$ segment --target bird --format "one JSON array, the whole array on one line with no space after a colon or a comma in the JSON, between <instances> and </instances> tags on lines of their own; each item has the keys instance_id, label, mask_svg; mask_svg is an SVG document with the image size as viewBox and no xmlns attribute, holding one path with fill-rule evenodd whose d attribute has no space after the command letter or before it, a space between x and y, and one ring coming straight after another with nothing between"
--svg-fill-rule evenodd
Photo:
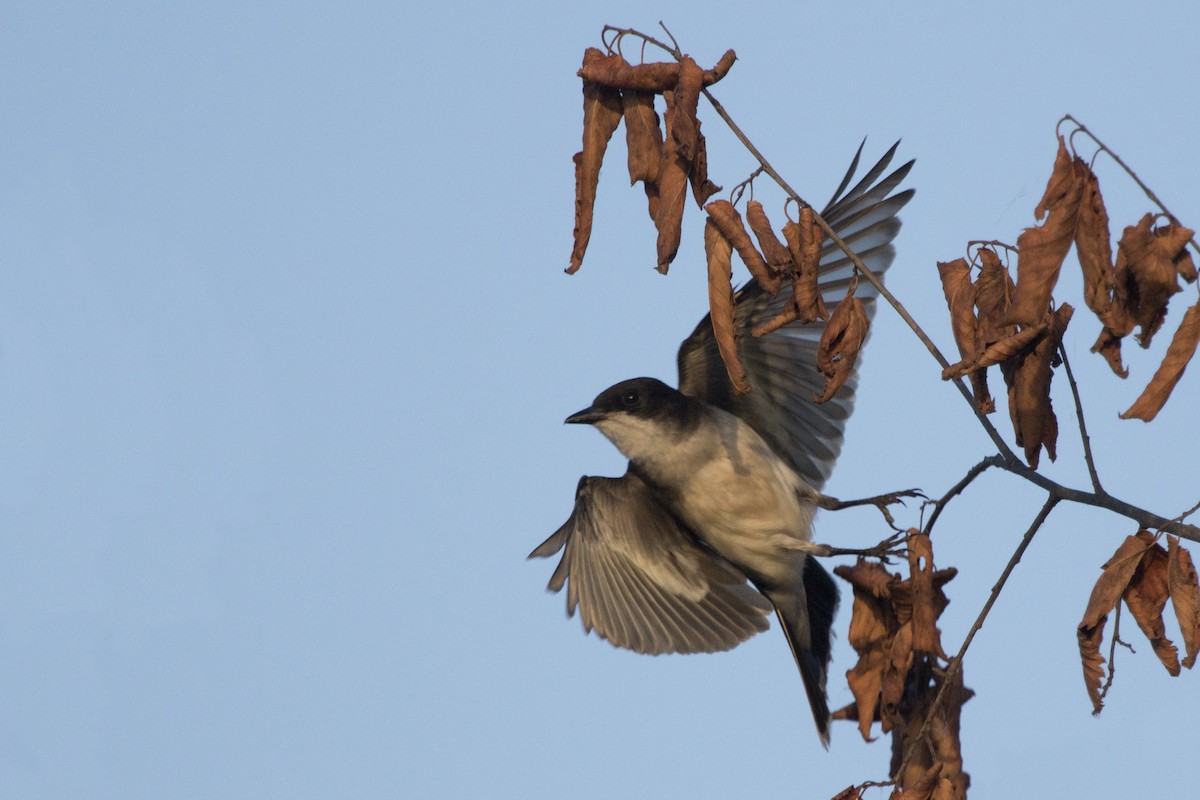
<instances>
[{"instance_id":1,"label":"bird","mask_svg":"<svg viewBox=\"0 0 1200 800\"><path fill-rule=\"evenodd\" d=\"M786 286L773 297L752 280L735 293L737 339L751 392L736 394L720 356L709 316L705 316L678 349L678 389L648 376L622 381L601 392L589 406L567 417L565 423L594 425L629 461L622 477L583 476L579 481L570 518L528 556L544 558L563 553L546 588L555 593L565 588L568 617L578 609L585 632L593 631L616 646L645 654L727 651L768 627L771 612L777 617L798 668L822 745L828 748L830 716L826 684L839 591L832 578L815 556L847 552L812 542L813 519L824 497L820 492L840 453L845 425L853 407L857 378L854 374L831 401L814 403L825 381L815 364L823 323L789 325L757 338L749 332L779 313L791 292ZM899 145L897 141L851 189L863 144L821 215L876 275L882 275L894 260L893 240L901 227L898 214L915 190L895 191L914 165L911 160L884 176ZM853 279L854 268L847 255L827 239L820 259L819 284L831 313ZM875 291L863 285L855 292L871 315Z\"/></svg>"}]
</instances>

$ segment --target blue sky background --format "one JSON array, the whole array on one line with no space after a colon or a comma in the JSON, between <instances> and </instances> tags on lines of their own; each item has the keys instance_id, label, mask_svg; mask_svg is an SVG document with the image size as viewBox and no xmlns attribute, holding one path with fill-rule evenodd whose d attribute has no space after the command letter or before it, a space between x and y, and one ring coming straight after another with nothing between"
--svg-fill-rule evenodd
<instances>
[{"instance_id":1,"label":"blue sky background","mask_svg":"<svg viewBox=\"0 0 1200 800\"><path fill-rule=\"evenodd\" d=\"M776 627L727 655L649 658L615 650L563 617L563 599L543 592L553 564L523 557L567 517L579 475L620 473L621 457L596 433L560 423L614 380L647 373L673 381L675 349L706 308L700 213L689 210L681 253L667 279L654 272L654 235L640 191L626 188L621 144L602 177L593 241L582 272L566 277L581 110L577 64L606 21L652 30L660 18L704 65L732 46L741 58L716 94L793 185L818 205L830 195L862 136L872 157L902 136L901 158L918 158L890 284L947 353L954 351L934 262L960 256L968 238L1015 239L1040 196L1054 155L1054 123L1067 111L1080 117L1126 159L1186 223L1200 224L1194 33L1200 14L1194 3L1128 4L782 4L741 11L727 4L488 4L126 3L7 2L0 15L0 795L16 798L506 797L821 797L886 772L889 748L838 724L830 753L821 751L794 666ZM1060 506L1032 546L969 653L962 743L975 797L1189 795L1198 783L1195 743L1200 674L1169 679L1131 623L1107 709L1092 719L1073 634L1099 567L1134 526L1109 514ZM940 495L990 449L968 409L895 315L880 310L843 459L827 490L844 498L915 486ZM1089 350L1099 323L1079 312L1066 335L1105 485L1120 497L1171 516L1197 502L1197 367L1153 425L1117 421L1151 375L1194 288L1187 289L1151 353L1130 352L1131 379L1118 382ZM937 564L960 568L942 624L947 649L956 648L1043 497L1018 479L989 473L938 522ZM730 188L754 165L702 103L714 180ZM1061 376L1054 387L1062 433L1053 478L1086 487L1072 404ZM1108 160L1097 166L1117 233L1150 206ZM845 545L875 543L883 531L870 510L822 516L819 539ZM848 601L838 619L830 702L846 703ZM1068 270L1056 295L1083 309L1078 278Z\"/></svg>"}]
</instances>

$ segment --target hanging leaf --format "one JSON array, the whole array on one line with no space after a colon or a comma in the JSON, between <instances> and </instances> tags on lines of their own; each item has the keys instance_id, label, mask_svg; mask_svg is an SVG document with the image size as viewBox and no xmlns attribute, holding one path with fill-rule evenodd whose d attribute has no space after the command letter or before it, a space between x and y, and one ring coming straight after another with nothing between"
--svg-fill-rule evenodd
<instances>
[{"instance_id":1,"label":"hanging leaf","mask_svg":"<svg viewBox=\"0 0 1200 800\"><path fill-rule=\"evenodd\" d=\"M735 301L731 283L731 260L732 246L710 218L706 223L704 237L708 268L708 284L710 304L710 315L717 346L735 391L741 395L749 392L751 388L739 357L736 339Z\"/></svg>"},{"instance_id":2,"label":"hanging leaf","mask_svg":"<svg viewBox=\"0 0 1200 800\"><path fill-rule=\"evenodd\" d=\"M617 91L598 83L584 79L583 84L584 108L583 133L583 149L574 156L576 185L574 243L569 266L565 272L572 274L580 268L590 239L593 220L593 210L601 166L608 142L620 121L622 115L620 95ZM597 48L587 48L584 57L584 66L606 59Z\"/></svg>"}]
</instances>

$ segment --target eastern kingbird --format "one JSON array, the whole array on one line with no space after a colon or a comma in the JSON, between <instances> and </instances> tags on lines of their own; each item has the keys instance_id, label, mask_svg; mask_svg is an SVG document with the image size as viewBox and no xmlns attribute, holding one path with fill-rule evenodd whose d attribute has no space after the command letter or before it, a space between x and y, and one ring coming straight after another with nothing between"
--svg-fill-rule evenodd
<instances>
[{"instance_id":1,"label":"eastern kingbird","mask_svg":"<svg viewBox=\"0 0 1200 800\"><path fill-rule=\"evenodd\" d=\"M565 422L595 425L630 461L622 478L583 477L578 484L573 512L567 522L529 555L546 558L566 548L547 588L556 592L567 586L567 615L579 608L583 625L617 646L648 654L710 652L730 649L766 627L771 609L777 614L800 672L822 742L828 744L829 713L825 688L838 590L828 572L811 555L829 555L834 549L812 542L812 524L825 482L840 451L844 426L853 406L856 382L853 375L830 402L815 404L825 382L815 363L822 322L787 326L757 338L749 331L776 316L791 293L787 286L772 298L753 281L736 292L736 319L740 352L752 392L739 396L733 391L707 315L683 343L678 354L679 390L650 377L616 383ZM882 179L898 143L847 193L862 147L822 216L878 275L894 260L893 240L901 226L896 214L914 194L912 190L891 194L911 169L912 160ZM845 292L854 271L851 262L837 246L826 241L820 263L820 285L830 312ZM856 293L873 312L871 287L863 281Z\"/></svg>"}]
</instances>

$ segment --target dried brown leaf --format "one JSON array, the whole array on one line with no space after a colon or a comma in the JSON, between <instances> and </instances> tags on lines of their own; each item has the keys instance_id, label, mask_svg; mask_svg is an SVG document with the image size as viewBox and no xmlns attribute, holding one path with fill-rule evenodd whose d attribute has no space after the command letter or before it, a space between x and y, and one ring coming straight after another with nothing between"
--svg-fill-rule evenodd
<instances>
[{"instance_id":1,"label":"dried brown leaf","mask_svg":"<svg viewBox=\"0 0 1200 800\"><path fill-rule=\"evenodd\" d=\"M681 64L677 62L655 62L631 66L618 56L609 56L608 60L590 64L586 62L579 72L580 77L623 90L628 89L662 93L675 87L678 82ZM736 53L730 48L712 69L702 71L702 86L709 86L721 80L730 70L736 59Z\"/></svg>"},{"instance_id":2,"label":"dried brown leaf","mask_svg":"<svg viewBox=\"0 0 1200 800\"><path fill-rule=\"evenodd\" d=\"M969 373L973 396L981 411L986 414L994 412L995 404L988 388L985 369L971 369L980 351L977 320L974 310L975 287L970 277L970 266L963 257L951 262L938 262L938 269L951 319L951 326L962 360L943 371L943 379Z\"/></svg>"},{"instance_id":3,"label":"dried brown leaf","mask_svg":"<svg viewBox=\"0 0 1200 800\"><path fill-rule=\"evenodd\" d=\"M785 225L784 233L795 268L793 276L793 299L802 322L807 323L818 319L829 320L830 316L826 308L819 286L820 256L825 234L816 220L813 208L805 206L800 210L799 221L793 226Z\"/></svg>"},{"instance_id":4,"label":"dried brown leaf","mask_svg":"<svg viewBox=\"0 0 1200 800\"><path fill-rule=\"evenodd\" d=\"M814 396L814 402L823 403L832 398L853 372L854 365L869 330L869 321L861 300L853 295L841 299L822 333L816 356L817 368L827 377L822 394Z\"/></svg>"},{"instance_id":5,"label":"dried brown leaf","mask_svg":"<svg viewBox=\"0 0 1200 800\"><path fill-rule=\"evenodd\" d=\"M733 49L729 49L722 56L717 63L712 69L703 71L703 85L707 87L719 81L727 75L736 60L736 54Z\"/></svg>"},{"instance_id":6,"label":"dried brown leaf","mask_svg":"<svg viewBox=\"0 0 1200 800\"><path fill-rule=\"evenodd\" d=\"M1131 407L1120 415L1122 419L1137 418L1148 422L1154 419L1172 393L1200 343L1200 303L1187 309L1174 335L1162 362L1149 383Z\"/></svg>"},{"instance_id":7,"label":"dried brown leaf","mask_svg":"<svg viewBox=\"0 0 1200 800\"><path fill-rule=\"evenodd\" d=\"M1178 275L1189 283L1194 283L1197 278L1196 268L1190 253L1187 249L1187 244L1194 234L1193 230L1184 227L1172 220L1166 226L1159 226L1154 229L1155 236L1161 252L1172 261Z\"/></svg>"},{"instance_id":8,"label":"dried brown leaf","mask_svg":"<svg viewBox=\"0 0 1200 800\"><path fill-rule=\"evenodd\" d=\"M695 155L692 161L689 176L693 196L698 206L702 207L712 196L720 191L721 187L712 182L708 177L706 140L701 131L701 122L697 118L696 123L697 138Z\"/></svg>"},{"instance_id":9,"label":"dried brown leaf","mask_svg":"<svg viewBox=\"0 0 1200 800\"><path fill-rule=\"evenodd\" d=\"M659 116L655 109L653 92L627 90L621 93L623 115L626 131L626 140L628 156L628 168L631 185L638 181L651 182L656 180L662 159L663 139Z\"/></svg>"},{"instance_id":10,"label":"dried brown leaf","mask_svg":"<svg viewBox=\"0 0 1200 800\"><path fill-rule=\"evenodd\" d=\"M717 200L704 206L710 218L736 250L750 272L764 290L772 294L779 290L781 283L780 277L772 275L765 261L755 248L744 226L741 216L728 200Z\"/></svg>"},{"instance_id":11,"label":"dried brown leaf","mask_svg":"<svg viewBox=\"0 0 1200 800\"><path fill-rule=\"evenodd\" d=\"M1062 337L1073 313L1073 307L1065 303L1054 312L1046 329L1034 342L1031 349L1023 349L1001 364L1002 369L1008 388L1009 409L1014 429L1017 445L1023 447L1028 464L1036 469L1044 445L1051 461L1055 461L1058 427L1050 395L1050 386L1053 373L1052 367Z\"/></svg>"},{"instance_id":12,"label":"dried brown leaf","mask_svg":"<svg viewBox=\"0 0 1200 800\"><path fill-rule=\"evenodd\" d=\"M1083 170L1084 187L1079 209L1074 241L1083 276L1084 296L1087 306L1103 320L1111 303L1115 277L1108 216L1095 173L1084 164L1079 168Z\"/></svg>"},{"instance_id":13,"label":"dried brown leaf","mask_svg":"<svg viewBox=\"0 0 1200 800\"><path fill-rule=\"evenodd\" d=\"M975 329L976 320L973 308L974 302L974 286L971 279L970 267L965 258L959 258L950 262L938 262L937 266L950 316L952 332L960 354L964 360L973 357L977 350Z\"/></svg>"},{"instance_id":14,"label":"dried brown leaf","mask_svg":"<svg viewBox=\"0 0 1200 800\"><path fill-rule=\"evenodd\" d=\"M904 721L902 712L899 708L914 661L913 640L913 625L911 621L901 625L888 643L882 679L880 716L882 730L886 733L896 727L902 726Z\"/></svg>"},{"instance_id":15,"label":"dried brown leaf","mask_svg":"<svg viewBox=\"0 0 1200 800\"><path fill-rule=\"evenodd\" d=\"M583 149L574 156L576 185L574 243L567 273L574 274L581 266L591 234L594 204L602 160L609 140L621 119L621 100L618 91L586 79L583 82L584 111L583 130ZM604 60L605 56L596 48L587 48L584 55L584 65Z\"/></svg>"},{"instance_id":16,"label":"dried brown leaf","mask_svg":"<svg viewBox=\"0 0 1200 800\"><path fill-rule=\"evenodd\" d=\"M899 626L889 598L889 584L896 578L877 562L870 562L861 558L852 566L842 565L834 568L834 573L851 583L853 594L852 615L847 640L859 656L858 662L846 674L848 684L855 699L854 708L860 732L865 741L872 741L870 734L871 725L878 715L883 676L888 660L889 642Z\"/></svg>"},{"instance_id":17,"label":"dried brown leaf","mask_svg":"<svg viewBox=\"0 0 1200 800\"><path fill-rule=\"evenodd\" d=\"M912 620L912 648L917 651L936 655L944 660L948 658L940 643L940 633L935 623L946 606L938 601L939 587L935 587L932 543L929 537L914 530L910 532L906 543L911 577L892 586L892 596L899 620L903 623Z\"/></svg>"},{"instance_id":18,"label":"dried brown leaf","mask_svg":"<svg viewBox=\"0 0 1200 800\"><path fill-rule=\"evenodd\" d=\"M1076 184L1081 176L1076 173L1077 163L1068 151L1064 137L1060 135L1058 139L1058 147L1052 172L1043 195L1035 209L1035 218L1040 221L1057 207L1070 204L1072 195L1080 189Z\"/></svg>"},{"instance_id":19,"label":"dried brown leaf","mask_svg":"<svg viewBox=\"0 0 1200 800\"><path fill-rule=\"evenodd\" d=\"M1117 376L1123 379L1128 377L1128 369L1124 367L1121 354L1121 346L1122 336L1106 325L1102 330L1096 342L1091 348L1091 352L1101 354Z\"/></svg>"},{"instance_id":20,"label":"dried brown leaf","mask_svg":"<svg viewBox=\"0 0 1200 800\"><path fill-rule=\"evenodd\" d=\"M665 274L678 251L681 238L682 222L691 167L690 162L679 153L678 149L671 144L674 140L673 128L679 115L674 109L676 105L674 92L666 92L666 134L662 162L652 195L648 183L647 188L651 210L658 232L657 247L658 271Z\"/></svg>"},{"instance_id":21,"label":"dried brown leaf","mask_svg":"<svg viewBox=\"0 0 1200 800\"><path fill-rule=\"evenodd\" d=\"M708 283L712 326L719 351L735 391L740 395L749 392L750 388L745 371L740 361L737 348L734 297L731 282L731 260L732 246L711 219L706 222L704 237L708 268Z\"/></svg>"},{"instance_id":22,"label":"dried brown leaf","mask_svg":"<svg viewBox=\"0 0 1200 800\"><path fill-rule=\"evenodd\" d=\"M760 249L765 261L774 273L790 273L793 268L793 261L788 249L775 234L769 219L766 214L762 203L751 199L746 205L746 221L759 243Z\"/></svg>"},{"instance_id":23,"label":"dried brown leaf","mask_svg":"<svg viewBox=\"0 0 1200 800\"><path fill-rule=\"evenodd\" d=\"M676 148L682 156L690 162L695 158L699 133L697 121L698 104L703 78L703 71L690 56L685 56L681 62L678 80L674 90L674 103L668 114L675 113L674 123L669 123L670 136Z\"/></svg>"},{"instance_id":24,"label":"dried brown leaf","mask_svg":"<svg viewBox=\"0 0 1200 800\"><path fill-rule=\"evenodd\" d=\"M933 751L934 761L941 766L938 784L932 796L936 800L964 800L971 778L964 772L961 745L961 714L963 705L974 694L963 685L963 671L960 665L947 689L941 712L931 719L929 740ZM944 677L937 682L944 683Z\"/></svg>"},{"instance_id":25,"label":"dried brown leaf","mask_svg":"<svg viewBox=\"0 0 1200 800\"><path fill-rule=\"evenodd\" d=\"M981 263L980 273L975 282L975 300L978 322L978 340L980 349L984 349L994 343L1010 336L1017 331L1017 327L1005 321L1008 316L1015 290L1015 286L1008 271L994 251L983 247L979 252Z\"/></svg>"},{"instance_id":26,"label":"dried brown leaf","mask_svg":"<svg viewBox=\"0 0 1200 800\"><path fill-rule=\"evenodd\" d=\"M938 784L941 771L941 764L936 762L927 768L917 764L910 764L905 775L901 776L900 783L903 788L895 791L892 796L898 800L931 800L934 791Z\"/></svg>"},{"instance_id":27,"label":"dried brown leaf","mask_svg":"<svg viewBox=\"0 0 1200 800\"><path fill-rule=\"evenodd\" d=\"M1112 319L1105 323L1119 335L1126 335L1133 325L1141 326L1136 338L1142 347L1148 347L1154 335L1161 326L1165 317L1170 296L1181 290L1177 280L1180 268L1176 261L1182 246L1192 235L1192 231L1172 223L1152 230L1153 215L1148 213L1134 226L1126 227L1119 245L1115 270L1116 283L1114 297L1123 314L1118 315L1128 328L1119 327Z\"/></svg>"},{"instance_id":28,"label":"dried brown leaf","mask_svg":"<svg viewBox=\"0 0 1200 800\"><path fill-rule=\"evenodd\" d=\"M1137 623L1150 642L1155 653L1171 676L1178 676L1180 671L1177 647L1166 637L1162 614L1169 597L1168 580L1168 553L1162 546L1156 543L1145 551L1123 595L1126 604Z\"/></svg>"},{"instance_id":29,"label":"dried brown leaf","mask_svg":"<svg viewBox=\"0 0 1200 800\"><path fill-rule=\"evenodd\" d=\"M786 302L777 317L753 329L753 335L759 336L769 333L794 321L807 324L818 319L829 320L829 315L818 285L820 252L823 241L823 233L815 221L811 208L803 208L800 223L786 222L783 231L787 244L788 262L792 279L792 298Z\"/></svg>"},{"instance_id":30,"label":"dried brown leaf","mask_svg":"<svg viewBox=\"0 0 1200 800\"><path fill-rule=\"evenodd\" d=\"M1191 669L1195 663L1200 649L1200 582L1197 577L1197 572L1189 551L1182 547L1177 537L1168 536L1168 585L1174 612L1180 625L1185 649L1184 667Z\"/></svg>"},{"instance_id":31,"label":"dried brown leaf","mask_svg":"<svg viewBox=\"0 0 1200 800\"><path fill-rule=\"evenodd\" d=\"M635 90L662 93L672 88L677 84L680 71L680 64L676 62L656 62L638 65L629 65L618 55L604 56L600 54L602 58L591 61L585 60L583 66L577 73L581 78L620 90Z\"/></svg>"},{"instance_id":32,"label":"dried brown leaf","mask_svg":"<svg viewBox=\"0 0 1200 800\"><path fill-rule=\"evenodd\" d=\"M870 735L872 724L878 717L882 683L886 660L884 649L880 647L861 654L854 667L846 672L847 684L855 699L856 717L860 734L866 742L875 740ZM857 609L858 600L854 602Z\"/></svg>"},{"instance_id":33,"label":"dried brown leaf","mask_svg":"<svg viewBox=\"0 0 1200 800\"><path fill-rule=\"evenodd\" d=\"M1103 566L1103 571L1093 588L1083 617L1077 628L1077 633L1086 687L1093 706L1093 713L1098 714L1103 706L1100 689L1105 660L1099 651L1103 638L1103 631L1108 615L1120 600L1146 551L1153 543L1153 535L1143 530L1134 535L1127 537L1114 554Z\"/></svg>"},{"instance_id":34,"label":"dried brown leaf","mask_svg":"<svg viewBox=\"0 0 1200 800\"><path fill-rule=\"evenodd\" d=\"M1040 219L1049 212L1043 225L1025 229L1017 239L1018 259L1016 293L1006 321L1024 325L1036 324L1045 317L1062 264L1074 240L1080 204L1085 182L1080 168L1083 164L1069 157L1063 137L1059 137L1059 148L1053 171L1045 193L1034 214Z\"/></svg>"},{"instance_id":35,"label":"dried brown leaf","mask_svg":"<svg viewBox=\"0 0 1200 800\"><path fill-rule=\"evenodd\" d=\"M952 367L944 372L943 377L955 377L1001 363L1031 350L1038 343L1049 327L1051 321L1048 319L1042 323L1024 328L1005 338L991 344L978 355L974 363L961 372L954 371Z\"/></svg>"}]
</instances>

